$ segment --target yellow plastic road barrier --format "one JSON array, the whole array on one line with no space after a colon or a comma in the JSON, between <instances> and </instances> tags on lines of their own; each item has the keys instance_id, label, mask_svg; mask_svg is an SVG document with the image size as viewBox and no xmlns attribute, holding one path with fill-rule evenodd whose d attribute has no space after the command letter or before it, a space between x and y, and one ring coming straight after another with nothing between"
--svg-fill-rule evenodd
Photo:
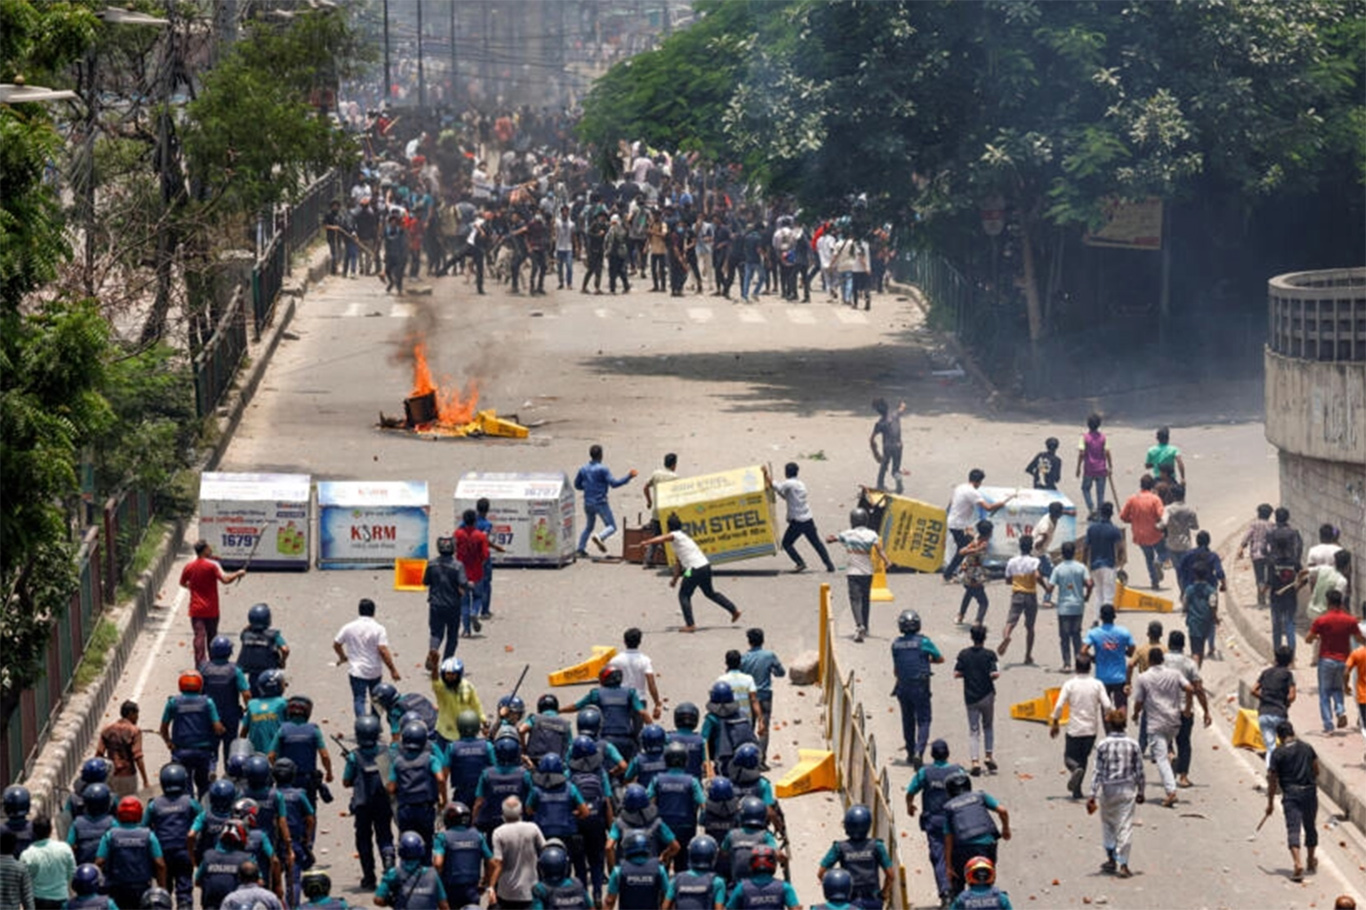
<instances>
[{"instance_id":1,"label":"yellow plastic road barrier","mask_svg":"<svg viewBox=\"0 0 1366 910\"><path fill-rule=\"evenodd\" d=\"M523 439L529 438L529 428L509 420L497 417L495 410L483 410L476 413L473 420L463 428L467 434L480 434L488 436Z\"/></svg>"},{"instance_id":2,"label":"yellow plastic road barrier","mask_svg":"<svg viewBox=\"0 0 1366 910\"><path fill-rule=\"evenodd\" d=\"M1265 751L1266 746L1260 731L1257 712L1253 709L1242 708L1238 712L1232 737L1232 743L1235 748L1245 748L1254 751Z\"/></svg>"},{"instance_id":3,"label":"yellow plastic road barrier","mask_svg":"<svg viewBox=\"0 0 1366 910\"><path fill-rule=\"evenodd\" d=\"M426 559L403 558L396 558L394 566L394 590L411 592L426 591L423 580L427 563Z\"/></svg>"},{"instance_id":4,"label":"yellow plastic road barrier","mask_svg":"<svg viewBox=\"0 0 1366 910\"><path fill-rule=\"evenodd\" d=\"M596 646L592 647L592 657L577 664L549 673L549 686L564 686L596 681L601 670L617 653L616 648L611 646Z\"/></svg>"},{"instance_id":5,"label":"yellow plastic road barrier","mask_svg":"<svg viewBox=\"0 0 1366 910\"><path fill-rule=\"evenodd\" d=\"M1150 594L1145 594L1129 588L1122 584L1117 584L1116 588L1114 605L1118 611L1135 611L1169 613L1173 611L1173 601L1169 599Z\"/></svg>"},{"instance_id":6,"label":"yellow plastic road barrier","mask_svg":"<svg viewBox=\"0 0 1366 910\"><path fill-rule=\"evenodd\" d=\"M825 750L799 749L799 763L774 786L777 798L785 799L811 792L838 789L838 774L836 769L834 752Z\"/></svg>"},{"instance_id":7,"label":"yellow plastic road barrier","mask_svg":"<svg viewBox=\"0 0 1366 910\"><path fill-rule=\"evenodd\" d=\"M870 602L891 602L896 599L887 584L886 564L874 552L872 556L874 571L870 594Z\"/></svg>"},{"instance_id":8,"label":"yellow plastic road barrier","mask_svg":"<svg viewBox=\"0 0 1366 910\"><path fill-rule=\"evenodd\" d=\"M1051 714L1061 691L1060 687L1051 687L1046 689L1043 696L1023 702L1012 705L1010 711L1011 719L1024 720L1048 724L1051 719ZM1060 716L1060 723L1066 723L1069 716L1069 711L1065 706Z\"/></svg>"}]
</instances>

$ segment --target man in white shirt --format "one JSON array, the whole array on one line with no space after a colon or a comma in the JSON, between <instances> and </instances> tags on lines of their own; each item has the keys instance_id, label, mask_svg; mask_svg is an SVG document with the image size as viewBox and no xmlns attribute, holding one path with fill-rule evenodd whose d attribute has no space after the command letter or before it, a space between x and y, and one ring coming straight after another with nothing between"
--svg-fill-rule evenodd
<instances>
[{"instance_id":1,"label":"man in white shirt","mask_svg":"<svg viewBox=\"0 0 1366 910\"><path fill-rule=\"evenodd\" d=\"M979 489L985 478L984 471L975 467L969 473L967 482L958 485L954 490L947 511L947 526L954 539L955 547L954 555L943 571L943 577L946 583L950 583L962 559L961 549L973 540L971 529L978 519L977 511L979 507L991 515L1005 505L1015 496L1010 496L998 503L991 503Z\"/></svg>"},{"instance_id":2,"label":"man in white shirt","mask_svg":"<svg viewBox=\"0 0 1366 910\"><path fill-rule=\"evenodd\" d=\"M1168 809L1177 802L1175 774L1170 759L1181 724L1182 712L1189 707L1194 690L1192 684L1178 671L1165 665L1165 651L1160 647L1151 647L1148 654L1148 668L1136 677L1133 684L1134 718L1140 718L1146 711L1148 739L1151 757L1156 762L1166 795L1162 805ZM1206 724L1210 722L1209 714L1205 715Z\"/></svg>"},{"instance_id":3,"label":"man in white shirt","mask_svg":"<svg viewBox=\"0 0 1366 910\"><path fill-rule=\"evenodd\" d=\"M538 880L537 861L546 841L539 827L535 823L522 820L523 808L520 798L509 795L502 804L503 824L495 829L491 838L493 854L488 873L489 906L530 906L533 889Z\"/></svg>"},{"instance_id":4,"label":"man in white shirt","mask_svg":"<svg viewBox=\"0 0 1366 910\"><path fill-rule=\"evenodd\" d=\"M751 722L756 731L765 723L762 707L758 698L757 685L753 677L740 669L743 656L739 650L728 650L725 656L727 671L717 678L716 682L724 682L729 684L734 694L737 703L747 705Z\"/></svg>"},{"instance_id":5,"label":"man in white shirt","mask_svg":"<svg viewBox=\"0 0 1366 910\"><path fill-rule=\"evenodd\" d=\"M678 596L685 623L678 631L691 634L696 631L691 604L692 593L700 589L705 596L730 613L732 623L738 622L742 614L730 599L713 588L711 566L702 550L683 529L681 518L675 513L669 515L667 521L668 532L641 542L643 546L672 543L675 557L670 587L677 586L681 577L683 581Z\"/></svg>"},{"instance_id":6,"label":"man in white shirt","mask_svg":"<svg viewBox=\"0 0 1366 910\"><path fill-rule=\"evenodd\" d=\"M826 543L840 542L845 546L849 561L846 571L850 604L856 627L854 642L862 642L868 631L874 555L885 565L887 561L881 546L878 532L871 527L871 517L866 509L859 507L851 510L850 519L851 527L835 535L827 535Z\"/></svg>"},{"instance_id":7,"label":"man in white shirt","mask_svg":"<svg viewBox=\"0 0 1366 910\"><path fill-rule=\"evenodd\" d=\"M784 467L785 480L774 484L765 467L764 475L774 492L785 501L787 513L787 527L782 540L782 549L795 563L794 571L798 573L806 571L806 564L797 552L794 545L798 539L803 537L810 542L828 572L835 572L835 567L817 531L813 516L808 503L808 494L804 483L797 478L799 467L796 462L789 462Z\"/></svg>"},{"instance_id":8,"label":"man in white shirt","mask_svg":"<svg viewBox=\"0 0 1366 910\"><path fill-rule=\"evenodd\" d=\"M623 639L625 650L614 656L609 662L609 666L618 667L622 672L622 687L634 690L643 696L648 690L653 705L652 717L658 721L662 714L662 701L658 691L651 658L639 650L643 635L639 628L631 627L624 632Z\"/></svg>"},{"instance_id":9,"label":"man in white shirt","mask_svg":"<svg viewBox=\"0 0 1366 910\"><path fill-rule=\"evenodd\" d=\"M669 452L664 456L663 467L655 470L646 482L643 489L647 507L653 513L658 485L678 478L676 453ZM643 568L648 571L654 567L658 552L658 545L643 547L642 560ZM662 529L653 515L648 526L652 534L659 534Z\"/></svg>"},{"instance_id":10,"label":"man in white shirt","mask_svg":"<svg viewBox=\"0 0 1366 910\"><path fill-rule=\"evenodd\" d=\"M1064 763L1070 773L1068 785L1072 799L1082 799L1081 787L1096 738L1101 731L1105 713L1112 709L1113 704L1103 683L1091 675L1092 661L1090 655L1079 655L1075 662L1076 675L1064 683L1055 704L1050 723L1050 737L1056 738L1059 732L1059 719L1065 709L1069 714L1065 738Z\"/></svg>"},{"instance_id":11,"label":"man in white shirt","mask_svg":"<svg viewBox=\"0 0 1366 910\"><path fill-rule=\"evenodd\" d=\"M374 619L376 606L372 599L362 598L358 606L359 617L343 626L334 639L334 649L338 658L337 665L349 664L349 674L355 714L360 717L369 712L368 702L369 694L382 678L383 668L387 667L395 684L401 679L390 653L385 628Z\"/></svg>"}]
</instances>

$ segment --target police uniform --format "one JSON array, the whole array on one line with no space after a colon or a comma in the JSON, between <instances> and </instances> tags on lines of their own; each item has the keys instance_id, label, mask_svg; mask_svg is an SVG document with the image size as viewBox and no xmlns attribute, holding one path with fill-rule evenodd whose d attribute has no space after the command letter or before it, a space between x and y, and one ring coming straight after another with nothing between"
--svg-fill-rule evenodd
<instances>
[{"instance_id":1,"label":"police uniform","mask_svg":"<svg viewBox=\"0 0 1366 910\"><path fill-rule=\"evenodd\" d=\"M997 856L997 842L1000 834L989 810L996 806L995 800L983 792L969 791L947 801L944 806L945 833L954 835L953 855L947 858L958 875L953 881L953 891L955 895L965 887L964 871L968 862L974 857L983 856L995 863Z\"/></svg>"},{"instance_id":2,"label":"police uniform","mask_svg":"<svg viewBox=\"0 0 1366 910\"><path fill-rule=\"evenodd\" d=\"M767 874L747 878L735 885L727 901L725 906L750 910L754 908L783 908L797 905L795 894L790 885Z\"/></svg>"},{"instance_id":3,"label":"police uniform","mask_svg":"<svg viewBox=\"0 0 1366 910\"><path fill-rule=\"evenodd\" d=\"M520 766L501 766L495 765L481 774L476 794L479 809L474 820L475 826L491 841L493 831L503 823L502 808L504 800L510 796L515 796L525 804L530 794L530 774Z\"/></svg>"},{"instance_id":4,"label":"police uniform","mask_svg":"<svg viewBox=\"0 0 1366 910\"><path fill-rule=\"evenodd\" d=\"M376 898L385 898L395 910L430 910L448 898L440 878L432 867L413 862L404 862L399 866L385 872L375 893Z\"/></svg>"},{"instance_id":5,"label":"police uniform","mask_svg":"<svg viewBox=\"0 0 1366 910\"><path fill-rule=\"evenodd\" d=\"M195 879L201 890L200 902L204 910L216 910L227 895L237 888L238 884L237 870L243 862L254 861L252 855L244 849L223 850L217 844L207 849L196 873Z\"/></svg>"},{"instance_id":6,"label":"police uniform","mask_svg":"<svg viewBox=\"0 0 1366 910\"><path fill-rule=\"evenodd\" d=\"M142 894L153 882L155 877L154 862L162 857L162 851L158 840L151 830L143 826L118 822L103 836L97 855L102 862L102 868L109 895L122 910L135 910L140 907Z\"/></svg>"},{"instance_id":7,"label":"police uniform","mask_svg":"<svg viewBox=\"0 0 1366 910\"><path fill-rule=\"evenodd\" d=\"M669 885L669 878L656 856L650 856L644 859L625 858L613 872L608 884L608 893L617 896L617 906L623 910L652 910L661 906Z\"/></svg>"},{"instance_id":8,"label":"police uniform","mask_svg":"<svg viewBox=\"0 0 1366 910\"><path fill-rule=\"evenodd\" d=\"M362 880L369 884L376 882L373 846L378 845L384 867L388 868L394 862L393 812L385 787L378 761L381 745L358 747L347 756L342 781L353 788L349 808L355 826L355 842L362 870Z\"/></svg>"},{"instance_id":9,"label":"police uniform","mask_svg":"<svg viewBox=\"0 0 1366 910\"><path fill-rule=\"evenodd\" d=\"M907 788L907 793L912 796L917 792L922 793L922 805L919 820L921 830L925 832L930 862L933 868L940 897L950 894L950 888L944 852L944 806L949 800L945 782L955 774L967 774L961 766L946 762L934 761L918 771Z\"/></svg>"},{"instance_id":10,"label":"police uniform","mask_svg":"<svg viewBox=\"0 0 1366 910\"><path fill-rule=\"evenodd\" d=\"M670 882L668 897L676 910L713 910L716 904L725 904L726 897L724 877L713 871L700 872L692 870L685 870L677 873Z\"/></svg>"},{"instance_id":11,"label":"police uniform","mask_svg":"<svg viewBox=\"0 0 1366 910\"><path fill-rule=\"evenodd\" d=\"M721 844L720 857L728 860L730 882L735 884L751 877L750 861L753 849L760 846L778 847L777 842L766 828L756 828L739 827L729 832Z\"/></svg>"},{"instance_id":12,"label":"police uniform","mask_svg":"<svg viewBox=\"0 0 1366 910\"><path fill-rule=\"evenodd\" d=\"M821 867L827 869L837 866L849 872L852 882L852 903L857 907L879 910L883 905L881 883L881 875L885 872L890 875L891 859L884 842L876 838L866 837L860 840L848 839L834 842L820 863Z\"/></svg>"},{"instance_id":13,"label":"police uniform","mask_svg":"<svg viewBox=\"0 0 1366 910\"><path fill-rule=\"evenodd\" d=\"M932 713L930 684L931 674L931 659L942 656L930 638L920 634L900 635L891 645L896 680L895 693L900 706L903 737L908 759L921 759L928 744Z\"/></svg>"},{"instance_id":14,"label":"police uniform","mask_svg":"<svg viewBox=\"0 0 1366 910\"><path fill-rule=\"evenodd\" d=\"M86 814L73 818L67 837L67 842L72 848L77 865L95 862L97 851L104 834L115 825L114 816L108 812L98 817L92 817Z\"/></svg>"},{"instance_id":15,"label":"police uniform","mask_svg":"<svg viewBox=\"0 0 1366 910\"><path fill-rule=\"evenodd\" d=\"M658 810L659 816L675 834L681 847L685 847L675 856L675 871L681 874L687 867L686 847L696 834L699 810L706 802L706 797L697 779L683 769L667 769L650 783L647 793Z\"/></svg>"},{"instance_id":16,"label":"police uniform","mask_svg":"<svg viewBox=\"0 0 1366 910\"><path fill-rule=\"evenodd\" d=\"M582 883L571 877L567 877L555 885L541 880L535 884L532 890L532 907L540 907L549 910L591 910L595 905Z\"/></svg>"},{"instance_id":17,"label":"police uniform","mask_svg":"<svg viewBox=\"0 0 1366 910\"><path fill-rule=\"evenodd\" d=\"M479 885L482 878L484 864L493 858L493 854L482 834L476 829L468 827L445 828L435 839L433 846L434 856L441 858L440 878L452 905L461 907L478 904L481 896Z\"/></svg>"},{"instance_id":18,"label":"police uniform","mask_svg":"<svg viewBox=\"0 0 1366 910\"><path fill-rule=\"evenodd\" d=\"M679 729L668 734L667 743L678 742L683 744L688 752L688 759L686 769L695 778L701 779L704 775L704 767L706 755L706 742L700 733L694 730Z\"/></svg>"},{"instance_id":19,"label":"police uniform","mask_svg":"<svg viewBox=\"0 0 1366 910\"><path fill-rule=\"evenodd\" d=\"M642 786L648 788L654 779L666 769L663 750L655 752L640 751L630 762L625 777L628 782L638 783Z\"/></svg>"},{"instance_id":20,"label":"police uniform","mask_svg":"<svg viewBox=\"0 0 1366 910\"><path fill-rule=\"evenodd\" d=\"M167 879L175 895L177 905L188 908L192 904L194 862L188 850L188 836L195 821L203 811L199 803L186 792L176 797L158 796L149 802L145 811L143 824L155 834L162 848L167 870Z\"/></svg>"},{"instance_id":21,"label":"police uniform","mask_svg":"<svg viewBox=\"0 0 1366 910\"><path fill-rule=\"evenodd\" d=\"M290 834L293 851L293 861L289 872L293 905L297 906L302 896L302 872L313 865L312 846L307 837L307 818L314 817L316 830L316 809L303 788L288 786L279 788L279 794L284 810L283 816Z\"/></svg>"},{"instance_id":22,"label":"police uniform","mask_svg":"<svg viewBox=\"0 0 1366 910\"><path fill-rule=\"evenodd\" d=\"M318 766L319 751L325 744L323 733L318 725L310 721L298 721L287 717L276 733L268 752L277 758L289 758L296 767L295 783L305 791L310 802L316 807L322 781Z\"/></svg>"},{"instance_id":23,"label":"police uniform","mask_svg":"<svg viewBox=\"0 0 1366 910\"><path fill-rule=\"evenodd\" d=\"M706 716L703 722L702 735L707 745L711 759L716 764L716 772L722 776L730 776L730 759L741 745L748 743L758 744L748 713L748 706L741 707L737 702L722 704L708 703Z\"/></svg>"},{"instance_id":24,"label":"police uniform","mask_svg":"<svg viewBox=\"0 0 1366 910\"><path fill-rule=\"evenodd\" d=\"M451 800L472 806L476 798L478 783L483 772L495 764L495 760L492 745L488 740L481 737L456 739L447 745L447 762Z\"/></svg>"},{"instance_id":25,"label":"police uniform","mask_svg":"<svg viewBox=\"0 0 1366 910\"><path fill-rule=\"evenodd\" d=\"M435 806L438 796L437 776L443 769L441 759L428 744L415 753L401 747L393 758L389 773L389 781L395 783L396 822L400 831L412 831L421 836L426 846L424 861L429 861L435 826Z\"/></svg>"},{"instance_id":26,"label":"police uniform","mask_svg":"<svg viewBox=\"0 0 1366 910\"><path fill-rule=\"evenodd\" d=\"M951 910L1011 910L1013 905L1009 902L1008 894L992 885L987 886L973 885L957 896L951 905Z\"/></svg>"},{"instance_id":27,"label":"police uniform","mask_svg":"<svg viewBox=\"0 0 1366 910\"><path fill-rule=\"evenodd\" d=\"M595 903L601 898L605 875L605 849L607 837L606 811L611 792L610 780L603 768L604 761L602 751L585 758L571 759L568 764L570 782L575 786L590 811L588 816L576 819L579 837L569 843L571 860L577 877L585 883L591 883Z\"/></svg>"},{"instance_id":28,"label":"police uniform","mask_svg":"<svg viewBox=\"0 0 1366 910\"><path fill-rule=\"evenodd\" d=\"M577 789L564 774L548 774L532 771L532 790L525 807L535 816L531 819L538 826L546 839L559 838L566 846L568 853L573 853L569 846L572 840L578 838L578 828L575 810L586 803Z\"/></svg>"},{"instance_id":29,"label":"police uniform","mask_svg":"<svg viewBox=\"0 0 1366 910\"><path fill-rule=\"evenodd\" d=\"M637 750L636 738L638 713L644 710L644 704L635 689L622 686L601 686L591 691L575 704L580 709L590 704L598 707L602 716L601 738L615 747L624 761L629 762L635 757Z\"/></svg>"},{"instance_id":30,"label":"police uniform","mask_svg":"<svg viewBox=\"0 0 1366 910\"><path fill-rule=\"evenodd\" d=\"M183 693L169 698L163 713L162 722L170 724L173 760L184 766L190 775L195 793L202 797L207 793L220 739L214 728L220 719L215 703L203 694Z\"/></svg>"},{"instance_id":31,"label":"police uniform","mask_svg":"<svg viewBox=\"0 0 1366 910\"><path fill-rule=\"evenodd\" d=\"M200 668L203 684L202 694L209 698L215 705L224 728L224 734L220 737L223 761L226 765L232 743L238 734L244 711L241 694L250 690L246 677L235 662L224 660L211 660Z\"/></svg>"},{"instance_id":32,"label":"police uniform","mask_svg":"<svg viewBox=\"0 0 1366 910\"><path fill-rule=\"evenodd\" d=\"M280 668L280 648L286 644L277 628L256 629L249 626L241 631L237 665L247 678L252 698L261 698L262 694L259 685L259 678L265 671Z\"/></svg>"},{"instance_id":33,"label":"police uniform","mask_svg":"<svg viewBox=\"0 0 1366 910\"><path fill-rule=\"evenodd\" d=\"M542 712L530 717L527 722L530 729L526 740L525 753L534 766L546 754L554 754L567 758L574 731L569 720L556 712Z\"/></svg>"}]
</instances>

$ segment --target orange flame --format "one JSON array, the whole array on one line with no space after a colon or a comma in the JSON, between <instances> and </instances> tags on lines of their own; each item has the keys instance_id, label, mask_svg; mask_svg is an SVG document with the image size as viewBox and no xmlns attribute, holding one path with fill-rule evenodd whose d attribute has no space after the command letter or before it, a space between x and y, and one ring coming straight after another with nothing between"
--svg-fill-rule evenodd
<instances>
[{"instance_id":1,"label":"orange flame","mask_svg":"<svg viewBox=\"0 0 1366 910\"><path fill-rule=\"evenodd\" d=\"M478 396L477 382L470 380L462 397L460 388L444 375L440 386L433 379L424 343L414 344L413 355L413 386L410 396L415 397L435 393L439 416L436 425L447 428L458 428L472 421L477 410Z\"/></svg>"}]
</instances>

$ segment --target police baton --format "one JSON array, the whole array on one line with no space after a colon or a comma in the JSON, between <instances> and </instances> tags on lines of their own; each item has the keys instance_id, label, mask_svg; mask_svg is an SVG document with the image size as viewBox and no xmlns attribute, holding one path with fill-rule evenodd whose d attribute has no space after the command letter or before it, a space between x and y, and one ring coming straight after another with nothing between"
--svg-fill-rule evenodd
<instances>
[{"instance_id":1,"label":"police baton","mask_svg":"<svg viewBox=\"0 0 1366 910\"><path fill-rule=\"evenodd\" d=\"M522 684L529 669L529 663L526 663L520 675L509 696L509 701L516 696Z\"/></svg>"},{"instance_id":2,"label":"police baton","mask_svg":"<svg viewBox=\"0 0 1366 910\"><path fill-rule=\"evenodd\" d=\"M346 744L341 733L333 733L332 738L338 746L344 758L349 758L352 752L352 751Z\"/></svg>"}]
</instances>

